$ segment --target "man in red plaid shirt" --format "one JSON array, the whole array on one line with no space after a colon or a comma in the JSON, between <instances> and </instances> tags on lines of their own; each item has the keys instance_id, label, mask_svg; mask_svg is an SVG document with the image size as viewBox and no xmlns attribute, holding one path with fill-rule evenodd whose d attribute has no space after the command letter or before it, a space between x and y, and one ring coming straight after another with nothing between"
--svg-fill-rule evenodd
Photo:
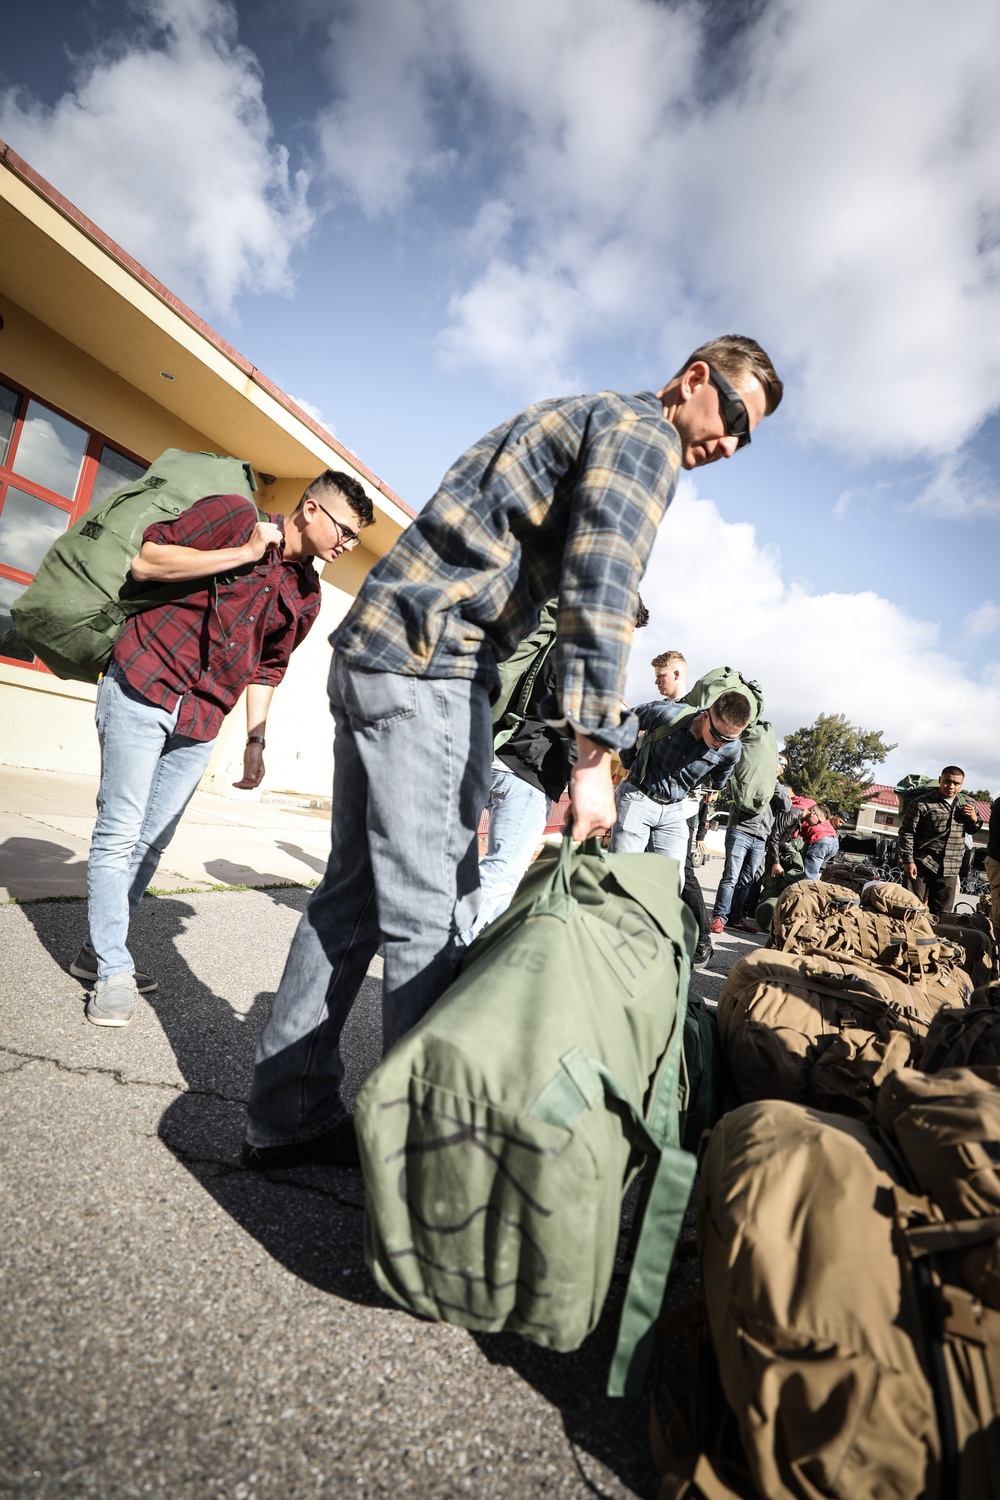
<instances>
[{"instance_id":1,"label":"man in red plaid shirt","mask_svg":"<svg viewBox=\"0 0 1000 1500\"><path fill-rule=\"evenodd\" d=\"M156 989L155 978L136 972L126 944L129 922L203 774L224 717L246 689L248 736L240 788L253 789L263 780L266 718L271 697L296 646L304 639L319 613L321 589L312 559L331 562L357 545L361 529L373 521L373 505L359 482L345 472L326 470L309 486L292 514L259 520L255 508L239 495L206 496L174 520L149 526L131 570L138 583L191 584L184 596L134 615L123 630L98 689L96 715L102 766L88 867L89 936L69 972L96 985L86 1005L86 1018L99 1026L124 1027L132 1021L136 994Z\"/></svg>"}]
</instances>

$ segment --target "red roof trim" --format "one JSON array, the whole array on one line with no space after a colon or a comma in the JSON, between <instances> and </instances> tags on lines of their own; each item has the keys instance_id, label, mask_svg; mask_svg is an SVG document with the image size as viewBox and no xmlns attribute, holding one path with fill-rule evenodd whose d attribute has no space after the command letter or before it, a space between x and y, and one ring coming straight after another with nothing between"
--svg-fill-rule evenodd
<instances>
[{"instance_id":1,"label":"red roof trim","mask_svg":"<svg viewBox=\"0 0 1000 1500\"><path fill-rule=\"evenodd\" d=\"M5 143L0 140L0 159L44 199L217 349L249 378L338 453L376 489L410 517L417 513L352 453L228 343L174 294L90 220Z\"/></svg>"},{"instance_id":2,"label":"red roof trim","mask_svg":"<svg viewBox=\"0 0 1000 1500\"><path fill-rule=\"evenodd\" d=\"M865 802L897 809L899 804L899 800L894 788L884 784L871 784L866 790L864 797ZM990 817L991 808L989 803L981 801L976 801L975 806L980 818L984 823L988 824Z\"/></svg>"}]
</instances>

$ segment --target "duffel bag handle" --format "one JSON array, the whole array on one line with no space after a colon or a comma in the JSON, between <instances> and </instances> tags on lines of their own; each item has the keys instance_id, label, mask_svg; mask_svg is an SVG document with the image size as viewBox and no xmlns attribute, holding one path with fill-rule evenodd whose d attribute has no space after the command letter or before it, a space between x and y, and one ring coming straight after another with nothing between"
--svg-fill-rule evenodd
<instances>
[{"instance_id":1,"label":"duffel bag handle","mask_svg":"<svg viewBox=\"0 0 1000 1500\"><path fill-rule=\"evenodd\" d=\"M572 868L576 853L604 858L604 853L598 840L594 838L583 841L576 850L570 828L566 827L560 847L559 855L548 881L532 905L528 914L531 917L545 915L567 921L575 905L575 899L572 893Z\"/></svg>"}]
</instances>

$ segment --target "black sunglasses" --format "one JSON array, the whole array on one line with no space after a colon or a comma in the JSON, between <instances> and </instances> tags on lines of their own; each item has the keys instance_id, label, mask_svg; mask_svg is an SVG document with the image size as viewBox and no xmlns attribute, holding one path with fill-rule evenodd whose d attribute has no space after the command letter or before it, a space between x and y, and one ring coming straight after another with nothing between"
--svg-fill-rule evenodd
<instances>
[{"instance_id":1,"label":"black sunglasses","mask_svg":"<svg viewBox=\"0 0 1000 1500\"><path fill-rule=\"evenodd\" d=\"M740 734L730 735L721 734L716 727L710 709L706 710L710 728L710 732L715 740L721 743L732 743L740 738Z\"/></svg>"},{"instance_id":2,"label":"black sunglasses","mask_svg":"<svg viewBox=\"0 0 1000 1500\"><path fill-rule=\"evenodd\" d=\"M360 539L359 534L346 527L323 506L321 502L312 497L316 504L338 529L338 539L346 544L357 543Z\"/></svg>"},{"instance_id":3,"label":"black sunglasses","mask_svg":"<svg viewBox=\"0 0 1000 1500\"><path fill-rule=\"evenodd\" d=\"M720 409L729 434L737 437L737 450L750 445L751 439L749 417L745 403L731 383L709 366L709 377L719 394Z\"/></svg>"}]
</instances>

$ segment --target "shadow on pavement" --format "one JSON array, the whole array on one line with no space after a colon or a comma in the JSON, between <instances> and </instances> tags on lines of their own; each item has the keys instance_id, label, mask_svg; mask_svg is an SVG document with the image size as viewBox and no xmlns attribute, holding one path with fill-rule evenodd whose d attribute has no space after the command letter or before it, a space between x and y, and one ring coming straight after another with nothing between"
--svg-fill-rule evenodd
<instances>
[{"instance_id":1,"label":"shadow on pavement","mask_svg":"<svg viewBox=\"0 0 1000 1500\"><path fill-rule=\"evenodd\" d=\"M308 853L299 846L282 841L276 841L276 847L300 861L321 877L325 874L328 862Z\"/></svg>"},{"instance_id":2,"label":"shadow on pavement","mask_svg":"<svg viewBox=\"0 0 1000 1500\"><path fill-rule=\"evenodd\" d=\"M310 1167L262 1176L242 1168L239 1162L256 1041L274 995L259 990L244 1014L200 980L184 958L177 941L200 914L185 900L163 896L144 900L133 919L129 942L138 966L157 974L161 989L146 997L175 1055L186 1086L161 1116L157 1133L170 1152L229 1217L287 1271L323 1292L358 1305L395 1309L403 1328L408 1315L377 1290L363 1259L364 1187L360 1173ZM654 1493L655 1477L648 1452L646 1401L607 1398L605 1388L617 1332L624 1282L615 1277L598 1327L576 1352L558 1353L535 1346L512 1334L469 1334L489 1365L508 1367L558 1411L582 1479L594 1493L603 1493L598 1477L588 1474L588 1457L597 1460L640 1496ZM349 1104L381 1053L380 983L368 978L344 1032L345 1102ZM51 917L52 903L39 902L23 908L41 942L63 968L71 957ZM300 887L260 891L279 905L302 911L310 892ZM80 942L86 931L86 907L80 903ZM221 918L229 896L216 895Z\"/></svg>"},{"instance_id":3,"label":"shadow on pavement","mask_svg":"<svg viewBox=\"0 0 1000 1500\"><path fill-rule=\"evenodd\" d=\"M79 876L81 883L81 893L85 888L87 860L77 856L72 849L49 840L16 837L5 840L0 846L0 887L6 888L11 898L19 900L44 899L41 889L48 878L57 879L60 886L64 886L67 875Z\"/></svg>"}]
</instances>

